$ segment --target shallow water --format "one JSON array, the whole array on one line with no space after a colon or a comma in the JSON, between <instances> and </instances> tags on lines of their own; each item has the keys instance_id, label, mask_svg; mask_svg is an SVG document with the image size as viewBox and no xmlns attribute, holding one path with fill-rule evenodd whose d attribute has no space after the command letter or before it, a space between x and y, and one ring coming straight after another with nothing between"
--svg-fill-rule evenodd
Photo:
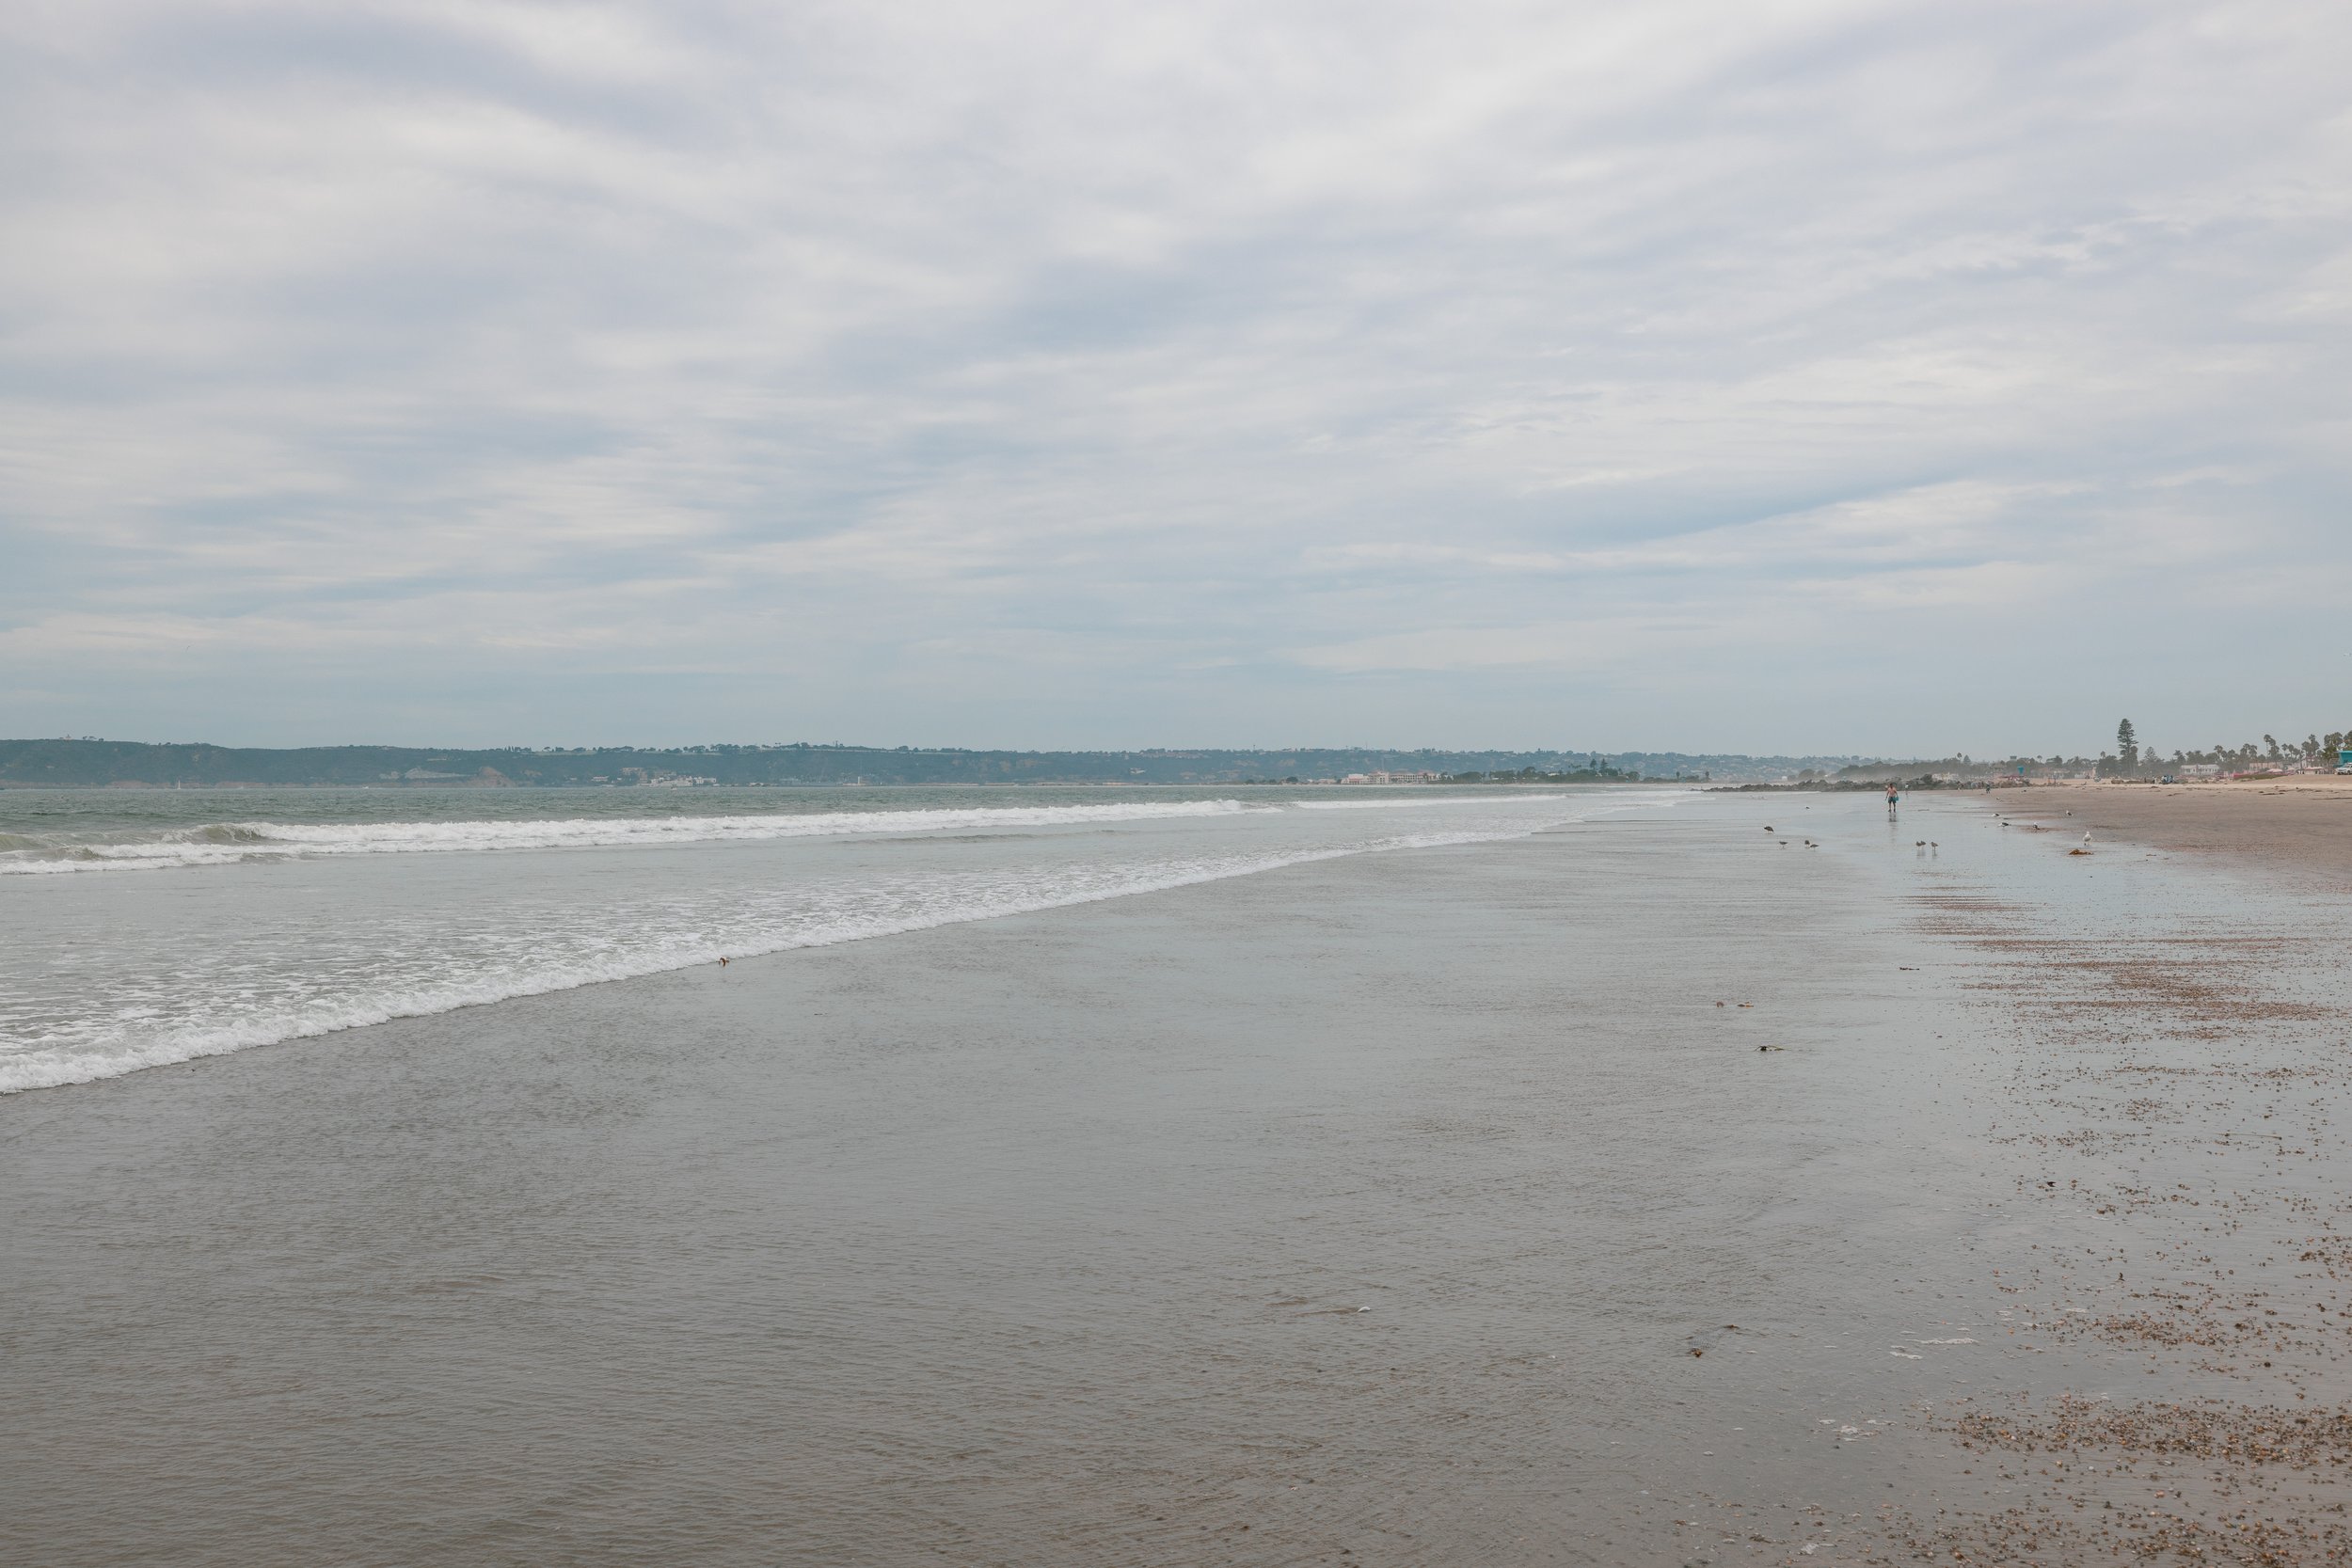
<instances>
[{"instance_id":1,"label":"shallow water","mask_svg":"<svg viewBox=\"0 0 2352 1568\"><path fill-rule=\"evenodd\" d=\"M0 1101L6 1403L18 1417L0 1555L44 1563L905 1563L1854 1561L1883 1546L1881 1513L2000 1508L2030 1488L1929 1429L1926 1404L2060 1387L2178 1395L2214 1383L2191 1365L2016 1329L2072 1308L2106 1311L2116 1238L2014 1130L2047 1107L2020 1086L2078 1064L2009 1034L1997 967L1938 921L2052 935L2308 931L2340 916L2258 885L2117 848L2087 865L1959 804L1711 797L1468 843L1311 859L1248 875L398 1021ZM2218 1155L2132 1147L2134 1181L2210 1180ZM2324 965L2280 965L2274 990L2319 999L2339 983ZM2129 1215L2133 1253L2177 1243L2159 1206ZM2210 1037L2132 1046L2209 1061ZM43 880L154 888L149 875Z\"/></svg>"},{"instance_id":2,"label":"shallow water","mask_svg":"<svg viewBox=\"0 0 2352 1568\"><path fill-rule=\"evenodd\" d=\"M44 1087L370 1023L716 961L1174 887L1323 857L1504 837L1677 798L1662 791L1318 793L1062 790L449 790L424 800L397 791L12 792L0 798L0 1091Z\"/></svg>"}]
</instances>

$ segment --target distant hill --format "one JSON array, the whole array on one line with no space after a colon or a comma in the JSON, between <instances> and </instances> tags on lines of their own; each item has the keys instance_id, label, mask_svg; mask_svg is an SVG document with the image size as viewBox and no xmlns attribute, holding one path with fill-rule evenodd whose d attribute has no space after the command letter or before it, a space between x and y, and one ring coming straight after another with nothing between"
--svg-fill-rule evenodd
<instances>
[{"instance_id":1,"label":"distant hill","mask_svg":"<svg viewBox=\"0 0 2352 1568\"><path fill-rule=\"evenodd\" d=\"M1836 770L1869 759L1574 752L1462 752L1354 749L1034 752L863 747L802 743L672 748L469 749L351 746L279 750L80 739L0 739L0 786L358 786L397 787L639 785L665 779L705 779L720 784L1227 784L1253 780L1336 778L1377 771L1434 772L1440 775L1596 772L1657 779L1710 775L1718 782L1751 782Z\"/></svg>"}]
</instances>

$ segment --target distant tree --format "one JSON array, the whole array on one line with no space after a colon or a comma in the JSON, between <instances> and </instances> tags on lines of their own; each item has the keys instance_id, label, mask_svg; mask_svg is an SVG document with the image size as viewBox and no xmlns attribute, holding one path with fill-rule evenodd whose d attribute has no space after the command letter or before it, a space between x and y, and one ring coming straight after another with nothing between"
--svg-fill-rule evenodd
<instances>
[{"instance_id":1,"label":"distant tree","mask_svg":"<svg viewBox=\"0 0 2352 1568\"><path fill-rule=\"evenodd\" d=\"M2127 772L2137 770L2139 752L2135 727L2130 719L2126 718L2120 722L2117 734L2117 758L2121 769Z\"/></svg>"}]
</instances>

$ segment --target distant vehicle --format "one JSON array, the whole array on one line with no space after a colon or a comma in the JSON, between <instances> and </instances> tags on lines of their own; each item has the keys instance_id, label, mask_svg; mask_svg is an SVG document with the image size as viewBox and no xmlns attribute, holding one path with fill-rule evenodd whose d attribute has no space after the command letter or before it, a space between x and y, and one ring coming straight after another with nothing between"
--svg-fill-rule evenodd
<instances>
[{"instance_id":1,"label":"distant vehicle","mask_svg":"<svg viewBox=\"0 0 2352 1568\"><path fill-rule=\"evenodd\" d=\"M2339 766L2335 770L2337 775L2352 775L2352 764Z\"/></svg>"}]
</instances>

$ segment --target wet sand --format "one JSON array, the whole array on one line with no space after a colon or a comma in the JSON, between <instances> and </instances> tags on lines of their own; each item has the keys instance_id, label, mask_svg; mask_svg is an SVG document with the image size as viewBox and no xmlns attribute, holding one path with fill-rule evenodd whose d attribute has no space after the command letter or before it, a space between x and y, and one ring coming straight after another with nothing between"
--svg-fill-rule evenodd
<instances>
[{"instance_id":1,"label":"wet sand","mask_svg":"<svg viewBox=\"0 0 2352 1568\"><path fill-rule=\"evenodd\" d=\"M2346 1288L2339 915L2199 860L2120 848L2076 859L1975 804L1745 800L1502 844L1320 863L1224 882L515 1002L1 1101L1 1390L16 1437L0 1503L0 1558L50 1564L542 1563L2341 1561Z\"/></svg>"},{"instance_id":2,"label":"wet sand","mask_svg":"<svg viewBox=\"0 0 2352 1568\"><path fill-rule=\"evenodd\" d=\"M1944 1560L2291 1564L2352 1561L2343 1468L2352 1461L2352 1318L2346 1318L2346 1158L2333 1132L2352 1105L2341 958L2348 928L2341 891L2352 867L2352 795L2233 786L2171 790L2113 787L2001 793L1988 802L2010 848L2047 858L2043 893L1987 882L1923 900L1930 927L1976 956L1966 988L1997 1022L1985 1047L2009 1071L1985 1100L1987 1154L2042 1215L2007 1249L2003 1333L2045 1352L2097 1346L2105 1376L2013 1387L1924 1404L1919 1422L2013 1485L2004 1505L1909 1520L1901 1537L1925 1557Z\"/></svg>"}]
</instances>

